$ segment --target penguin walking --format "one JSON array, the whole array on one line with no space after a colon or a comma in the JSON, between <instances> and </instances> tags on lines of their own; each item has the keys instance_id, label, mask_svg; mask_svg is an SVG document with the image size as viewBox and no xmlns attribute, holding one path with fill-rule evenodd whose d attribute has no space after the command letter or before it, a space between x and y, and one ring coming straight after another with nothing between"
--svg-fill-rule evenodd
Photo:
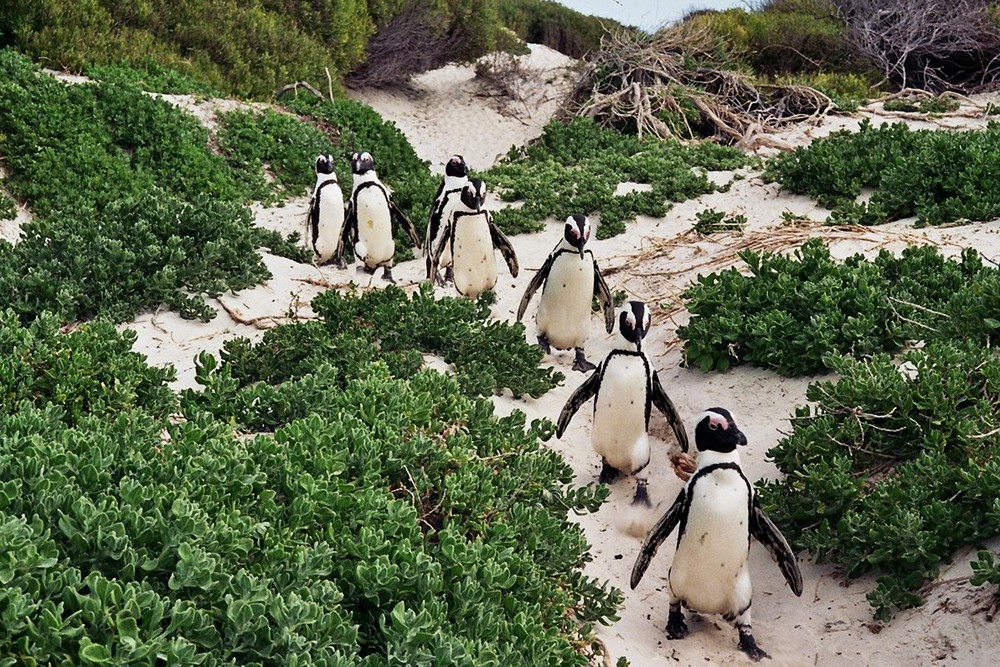
<instances>
[{"instance_id":1,"label":"penguin walking","mask_svg":"<svg viewBox=\"0 0 1000 667\"><path fill-rule=\"evenodd\" d=\"M688 632L681 606L706 614L720 614L737 628L739 635L738 648L755 661L770 656L757 645L751 631L752 588L748 569L749 537L755 538L768 549L792 591L799 597L802 592L802 578L794 554L780 531L761 509L755 490L740 468L737 447L748 443L727 409L714 407L699 415L695 431L695 443L698 450L698 467L672 505L648 533L632 570L631 589L636 587L661 543L679 526L676 551L668 574L670 601L667 629L667 639L682 639Z\"/></svg>"},{"instance_id":2,"label":"penguin walking","mask_svg":"<svg viewBox=\"0 0 1000 667\"><path fill-rule=\"evenodd\" d=\"M629 301L619 314L619 340L597 370L573 392L559 415L556 434L561 437L575 414L585 402L594 397L594 414L591 438L594 449L602 458L601 483L612 483L622 474L640 475L650 461L648 426L653 404L665 416L682 450L688 451L688 440L682 421L641 347L642 340L649 329L650 313L643 302ZM645 478L639 475L632 503L650 505Z\"/></svg>"},{"instance_id":3,"label":"penguin walking","mask_svg":"<svg viewBox=\"0 0 1000 667\"><path fill-rule=\"evenodd\" d=\"M383 279L394 283L391 273L391 266L395 251L395 244L392 223L393 219L402 225L416 248L420 249L420 239L413 225L393 201L389 190L376 176L374 158L367 152L354 152L350 160L353 176L353 188L349 205L347 209L346 234L353 243L356 256L362 263L359 269L372 274L377 267L383 267Z\"/></svg>"},{"instance_id":4,"label":"penguin walking","mask_svg":"<svg viewBox=\"0 0 1000 667\"><path fill-rule=\"evenodd\" d=\"M440 259L440 266L436 265L432 266L431 260L433 251L439 242L445 229L442 220L447 221L455 205L459 202L462 189L468 182L469 167L461 155L453 155L445 166L445 175L437 191L430 211L424 247L426 258L427 280L434 279L437 284L444 285L446 281L453 281L450 249L446 247ZM441 266L445 267L445 277L443 281L439 273Z\"/></svg>"},{"instance_id":5,"label":"penguin walking","mask_svg":"<svg viewBox=\"0 0 1000 667\"><path fill-rule=\"evenodd\" d=\"M462 190L459 204L451 214L432 256L432 265L436 266L445 249L450 248L454 270L454 284L459 293L473 299L483 292L491 289L497 284L498 276L495 249L501 252L512 276L517 277L519 269L516 254L509 240L493 223L491 213L483 207L486 195L486 185L479 179L473 178Z\"/></svg>"},{"instance_id":6,"label":"penguin walking","mask_svg":"<svg viewBox=\"0 0 1000 667\"><path fill-rule=\"evenodd\" d=\"M318 265L331 261L339 268L344 268L343 252L345 243L345 205L342 191L339 185L337 176L334 170L334 160L331 154L323 154L316 157L315 166L317 179L310 202L308 222L308 237Z\"/></svg>"},{"instance_id":7,"label":"penguin walking","mask_svg":"<svg viewBox=\"0 0 1000 667\"><path fill-rule=\"evenodd\" d=\"M585 359L584 346L589 336L592 298L596 296L602 308L607 332L611 333L614 326L614 308L611 295L591 251L584 249L592 230L586 216L575 214L567 218L562 239L557 245L528 285L518 308L517 321L521 320L534 293L542 286L542 292L536 315L538 345L549 355L553 346L559 349L575 349L576 355L572 369L588 373L597 367Z\"/></svg>"}]
</instances>

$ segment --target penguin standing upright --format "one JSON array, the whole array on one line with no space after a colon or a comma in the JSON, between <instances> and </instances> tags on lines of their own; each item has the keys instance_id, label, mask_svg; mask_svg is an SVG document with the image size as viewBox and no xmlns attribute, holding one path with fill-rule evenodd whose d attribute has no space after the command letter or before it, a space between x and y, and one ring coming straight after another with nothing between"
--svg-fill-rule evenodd
<instances>
[{"instance_id":1,"label":"penguin standing upright","mask_svg":"<svg viewBox=\"0 0 1000 667\"><path fill-rule=\"evenodd\" d=\"M619 341L597 370L573 392L559 415L556 434L561 437L575 414L584 403L595 397L591 438L593 447L602 458L601 483L611 483L621 474L637 474L646 467L650 459L648 424L653 404L665 416L682 450L688 451L688 440L683 424L672 402L665 392L655 371L651 370L649 359L642 350L641 343L649 328L651 315L643 302L629 301L619 314ZM650 504L644 478L638 477L633 503Z\"/></svg>"},{"instance_id":2,"label":"penguin standing upright","mask_svg":"<svg viewBox=\"0 0 1000 667\"><path fill-rule=\"evenodd\" d=\"M393 283L391 266L395 251L395 244L392 223L394 218L402 225L416 248L420 249L420 239L413 225L393 201L389 189L377 178L373 156L366 152L354 152L350 160L353 176L353 188L350 203L347 210L346 234L354 244L355 254L362 263L359 268L372 274L378 266L384 267L383 278Z\"/></svg>"},{"instance_id":3,"label":"penguin standing upright","mask_svg":"<svg viewBox=\"0 0 1000 667\"><path fill-rule=\"evenodd\" d=\"M561 349L575 349L576 355L572 369L583 372L594 370L596 366L585 359L584 346L589 335L592 299L596 296L602 308L607 332L611 333L614 326L614 309L611 295L591 251L584 249L592 230L586 216L575 214L566 219L563 237L528 285L518 308L517 321L521 320L533 294L542 286L542 293L536 315L538 345L548 354L551 346Z\"/></svg>"},{"instance_id":4,"label":"penguin standing upright","mask_svg":"<svg viewBox=\"0 0 1000 667\"><path fill-rule=\"evenodd\" d=\"M426 256L427 280L434 279L436 283L443 284L439 272L441 266L445 267L445 281L453 281L450 250L446 247L439 260L441 264L432 266L431 259L434 250L445 230L442 220L446 223L454 205L459 202L462 189L468 182L469 167L461 155L453 155L445 166L445 175L436 193L430 211L424 248Z\"/></svg>"},{"instance_id":5,"label":"penguin standing upright","mask_svg":"<svg viewBox=\"0 0 1000 667\"><path fill-rule=\"evenodd\" d=\"M459 293L470 298L476 298L481 293L494 287L499 279L494 250L499 250L503 256L512 276L517 277L519 269L515 252L507 237L493 224L491 212L483 208L486 195L486 185L479 179L471 179L461 192L460 203L451 214L446 224L446 229L434 251L431 262L436 265L446 247L450 248L454 269L454 284Z\"/></svg>"},{"instance_id":6,"label":"penguin standing upright","mask_svg":"<svg viewBox=\"0 0 1000 667\"><path fill-rule=\"evenodd\" d=\"M634 590L660 545L679 524L676 552L669 573L670 608L667 623L667 637L672 640L684 638L688 632L681 606L706 614L720 614L738 629L739 648L755 661L770 656L757 645L751 630L752 588L748 569L749 537L754 537L767 548L795 596L802 595L802 579L794 554L779 530L761 509L755 490L740 468L737 447L748 443L728 410L716 407L701 414L696 424L695 443L698 450L698 467L672 505L648 533L633 568L630 583Z\"/></svg>"},{"instance_id":7,"label":"penguin standing upright","mask_svg":"<svg viewBox=\"0 0 1000 667\"><path fill-rule=\"evenodd\" d=\"M334 160L331 154L317 156L315 164L317 179L311 199L308 219L309 225L308 238L315 255L316 264L323 264L332 260L338 268L344 268L343 254L345 230L345 205L343 196L334 168Z\"/></svg>"}]
</instances>

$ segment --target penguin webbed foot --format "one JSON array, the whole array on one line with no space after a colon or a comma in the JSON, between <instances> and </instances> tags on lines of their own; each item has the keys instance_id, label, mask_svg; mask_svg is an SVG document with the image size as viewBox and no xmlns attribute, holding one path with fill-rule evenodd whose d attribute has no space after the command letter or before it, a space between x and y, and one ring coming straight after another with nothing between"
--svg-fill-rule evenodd
<instances>
[{"instance_id":1,"label":"penguin webbed foot","mask_svg":"<svg viewBox=\"0 0 1000 667\"><path fill-rule=\"evenodd\" d=\"M758 646L749 629L750 628L739 628L739 639L738 648L745 653L752 660L756 662L766 658L770 659L772 657Z\"/></svg>"},{"instance_id":2,"label":"penguin webbed foot","mask_svg":"<svg viewBox=\"0 0 1000 667\"><path fill-rule=\"evenodd\" d=\"M364 273L372 276L375 272L375 267L370 268L366 265L362 263L363 264L359 264L356 270L359 273Z\"/></svg>"},{"instance_id":3,"label":"penguin webbed foot","mask_svg":"<svg viewBox=\"0 0 1000 667\"><path fill-rule=\"evenodd\" d=\"M599 483L604 484L610 484L615 482L623 473L609 464L606 459L602 459L602 468L599 477Z\"/></svg>"},{"instance_id":4,"label":"penguin webbed foot","mask_svg":"<svg viewBox=\"0 0 1000 667\"><path fill-rule=\"evenodd\" d=\"M347 263L341 255L333 259L332 263L334 267L340 270L345 270L347 267Z\"/></svg>"},{"instance_id":5,"label":"penguin webbed foot","mask_svg":"<svg viewBox=\"0 0 1000 667\"><path fill-rule=\"evenodd\" d=\"M448 283L441 275L440 272L435 271L433 277L434 283L439 287L446 287Z\"/></svg>"},{"instance_id":6,"label":"penguin webbed foot","mask_svg":"<svg viewBox=\"0 0 1000 667\"><path fill-rule=\"evenodd\" d=\"M454 270L452 265L450 265L445 268L444 279L446 283L454 283Z\"/></svg>"},{"instance_id":7,"label":"penguin webbed foot","mask_svg":"<svg viewBox=\"0 0 1000 667\"><path fill-rule=\"evenodd\" d=\"M546 355L551 354L551 347L549 342L546 336L539 334L537 338L538 345Z\"/></svg>"},{"instance_id":8,"label":"penguin webbed foot","mask_svg":"<svg viewBox=\"0 0 1000 667\"><path fill-rule=\"evenodd\" d=\"M386 266L383 269L382 279L392 284L396 284L396 280L393 278L390 267Z\"/></svg>"},{"instance_id":9,"label":"penguin webbed foot","mask_svg":"<svg viewBox=\"0 0 1000 667\"><path fill-rule=\"evenodd\" d=\"M637 479L635 492L632 501L632 505L643 505L647 507L652 507L648 492L648 482L644 479Z\"/></svg>"},{"instance_id":10,"label":"penguin webbed foot","mask_svg":"<svg viewBox=\"0 0 1000 667\"><path fill-rule=\"evenodd\" d=\"M585 357L583 348L576 348L576 357L572 369L581 372L589 372L596 369L596 365L588 361Z\"/></svg>"},{"instance_id":11,"label":"penguin webbed foot","mask_svg":"<svg viewBox=\"0 0 1000 667\"><path fill-rule=\"evenodd\" d=\"M678 604L677 608L671 608L668 614L666 633L668 640L677 640L685 638L688 635L689 631L685 621L683 613Z\"/></svg>"}]
</instances>

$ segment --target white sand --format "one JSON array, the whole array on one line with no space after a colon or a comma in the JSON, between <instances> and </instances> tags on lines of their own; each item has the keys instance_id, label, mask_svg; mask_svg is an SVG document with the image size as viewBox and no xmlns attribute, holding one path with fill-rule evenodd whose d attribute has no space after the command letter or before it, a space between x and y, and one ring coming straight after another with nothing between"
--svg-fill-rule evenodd
<instances>
[{"instance_id":1,"label":"white sand","mask_svg":"<svg viewBox=\"0 0 1000 667\"><path fill-rule=\"evenodd\" d=\"M708 207L748 216L747 232L774 235L784 210L822 221L826 214L809 199L782 192L776 185L764 185L753 172L725 193L715 193L675 206L664 219L639 219L624 235L591 244L612 289L624 289L633 297L661 304L646 346L683 418L715 405L731 408L750 443L741 456L749 479L773 478L777 473L765 454L790 427L788 418L804 401L808 378L788 379L754 367L709 374L683 368L675 329L687 319L678 295L697 274L738 263L728 251L742 240L733 235L691 240L639 261L635 255L690 229L696 212ZM1000 632L980 613L993 591L967 585L971 549L960 552L932 589L925 605L902 613L885 628L873 623L865 594L874 585L870 577L846 583L829 567L802 561L805 593L795 599L764 550L755 545L751 550L756 638L778 665L994 665L1000 648ZM558 93L570 84L566 59L543 47L535 47L527 63L538 71L531 89L544 90L546 96L527 99L517 117L498 113L494 99L480 96L470 67L450 66L417 78L418 96L379 92L358 95L399 127L437 172L450 154L462 153L474 169L484 169L511 147L537 136L558 104ZM736 632L719 618L689 619L692 634L684 641L668 642L663 635L668 604L664 580L673 550L673 540L667 540L636 592L628 591L628 576L641 541L620 530L630 519L631 480L615 483L610 500L599 512L578 519L593 547L588 573L627 591L619 622L597 631L614 660L625 655L636 666L719 663L750 664L736 649ZM285 320L288 311L310 318L309 300L324 289L353 282L381 287L382 281L347 270L306 266L264 255L275 278L262 286L218 299L219 317L207 324L182 320L172 313L145 314L128 326L140 334L135 348L156 364L174 363L178 370L177 387L193 387L193 355L200 350L217 351L225 340L241 334L258 340L265 329ZM831 242L838 256L885 247L897 250L913 239L945 244L948 253L969 244L1000 260L1000 222L943 229L915 230L905 221L868 230L840 233ZM523 270L516 280L502 272L494 314L512 320L523 289L561 235L562 221L549 221L544 232L512 238ZM600 461L589 445L589 409L580 410L564 439L549 444L573 466L578 484L596 481ZM499 412L521 409L530 417L554 418L584 376L570 370L571 354L561 353L545 359L568 375L565 383L538 400L495 399ZM651 494L660 507L638 518L650 525L682 486L669 467L666 454L672 444L662 420L654 414ZM301 198L280 209L254 209L261 225L287 231L301 227L307 202ZM880 118L871 110L852 118L828 118L817 126L792 128L783 138L797 145L844 127L856 128L862 116ZM587 355L597 362L609 351L610 342L595 316ZM393 272L401 285L416 285L422 276L422 260L403 263ZM216 105L177 99L209 124ZM981 127L983 120L949 117L926 126ZM817 226L802 233L806 236L832 231ZM712 174L723 183L731 174ZM788 240L788 247L798 247L800 240Z\"/></svg>"}]
</instances>

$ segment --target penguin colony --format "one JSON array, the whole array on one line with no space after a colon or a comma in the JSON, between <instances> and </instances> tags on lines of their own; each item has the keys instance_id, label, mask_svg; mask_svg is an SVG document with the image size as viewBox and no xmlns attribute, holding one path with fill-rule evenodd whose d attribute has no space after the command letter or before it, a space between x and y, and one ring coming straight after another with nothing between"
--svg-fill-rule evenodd
<instances>
[{"instance_id":1,"label":"penguin colony","mask_svg":"<svg viewBox=\"0 0 1000 667\"><path fill-rule=\"evenodd\" d=\"M520 301L516 318L521 321L535 293L542 289L535 315L538 346L548 355L552 348L575 351L573 370L591 374L572 394L558 416L556 435L561 439L575 414L589 401L594 400L591 442L602 463L599 483L610 484L625 475L637 479L632 505L651 506L645 471L652 457L648 429L653 406L663 415L685 457L690 447L684 424L641 345L652 324L650 311L642 301L628 301L615 317L613 299L592 251L586 248L592 230L587 216L575 214L566 218L562 237L529 283ZM704 614L719 614L738 629L738 648L755 661L770 657L756 642L751 629L752 587L747 563L751 536L767 548L796 597L802 594L802 580L795 556L782 534L762 510L754 487L741 470L737 448L748 443L729 410L714 406L695 418L696 467L672 505L647 534L633 567L630 586L636 588L660 545L677 529L676 549L667 577L670 602L665 635L673 641L689 634L682 608ZM391 271L395 248L393 223L402 227L417 250L422 247L416 230L392 199L391 190L377 178L374 159L368 152L354 152L350 160L353 182L349 199L344 200L330 154L316 157L317 181L310 201L307 236L318 264L331 262L344 269L344 251L351 248L363 272L372 273L381 266L384 280L394 282ZM512 277L518 277L519 265L512 244L496 226L485 204L486 187L482 180L470 177L464 157L455 154L446 163L445 174L431 205L424 242L426 278L441 286L451 283L459 293L472 299L496 286L498 278L496 251L500 252ZM598 366L585 359L585 345L589 337L592 300L597 298L607 333L618 330L614 346Z\"/></svg>"}]
</instances>

